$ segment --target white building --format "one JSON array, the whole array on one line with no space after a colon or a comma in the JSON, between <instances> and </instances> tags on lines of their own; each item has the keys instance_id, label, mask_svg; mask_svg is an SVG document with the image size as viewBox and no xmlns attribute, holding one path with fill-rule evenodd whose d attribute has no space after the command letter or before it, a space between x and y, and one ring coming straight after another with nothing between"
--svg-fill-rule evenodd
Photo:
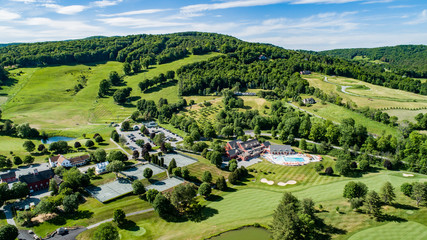
<instances>
[{"instance_id":1,"label":"white building","mask_svg":"<svg viewBox=\"0 0 427 240\"><path fill-rule=\"evenodd\" d=\"M105 162L97 163L95 169L96 174L101 174L106 172L107 171L107 167L109 163L108 161Z\"/></svg>"},{"instance_id":2,"label":"white building","mask_svg":"<svg viewBox=\"0 0 427 240\"><path fill-rule=\"evenodd\" d=\"M49 158L49 163L51 167L61 166L66 167L75 167L85 165L86 163L90 158L90 156L88 155L84 155L76 157L70 158L69 159L62 155L59 154L55 156Z\"/></svg>"}]
</instances>

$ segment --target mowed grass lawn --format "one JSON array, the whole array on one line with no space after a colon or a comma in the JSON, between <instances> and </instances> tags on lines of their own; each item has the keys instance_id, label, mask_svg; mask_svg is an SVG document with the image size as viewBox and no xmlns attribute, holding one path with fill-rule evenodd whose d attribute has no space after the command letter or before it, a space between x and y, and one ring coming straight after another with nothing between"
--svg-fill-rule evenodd
<instances>
[{"instance_id":1,"label":"mowed grass lawn","mask_svg":"<svg viewBox=\"0 0 427 240\"><path fill-rule=\"evenodd\" d=\"M427 107L427 96L425 96L404 91L375 85L354 79L334 76L327 76L329 83L324 81L324 74L314 73L310 75L306 75L302 76L309 81L310 85L321 89L326 93L336 93L342 97L344 103L350 100L356 103L360 107L367 106L373 108L388 108L393 107L414 108ZM346 90L347 92L359 95L357 96L344 93L341 90L341 86L354 86L359 85L367 87L369 89L352 89L350 88Z\"/></svg>"},{"instance_id":2,"label":"mowed grass lawn","mask_svg":"<svg viewBox=\"0 0 427 240\"><path fill-rule=\"evenodd\" d=\"M407 222L400 222L402 223L391 222L381 226L368 229L357 233L349 238L349 240L374 240L378 239L397 240L407 239L416 240L422 240L427 239L427 226L414 222L411 221Z\"/></svg>"},{"instance_id":3,"label":"mowed grass lawn","mask_svg":"<svg viewBox=\"0 0 427 240\"><path fill-rule=\"evenodd\" d=\"M356 112L350 110L344 107L338 106L330 103L322 104L318 101L319 102L309 107L301 107L302 109L331 121L340 122L344 119L349 118L353 118L356 123L363 125L367 128L368 132L378 135L382 135L383 131L384 133L396 136L398 134L398 130L385 124L377 122L366 117Z\"/></svg>"},{"instance_id":4,"label":"mowed grass lawn","mask_svg":"<svg viewBox=\"0 0 427 240\"><path fill-rule=\"evenodd\" d=\"M152 213L129 217L140 228L144 228L146 234L134 239L201 239L226 230L246 224L258 222L267 226L271 221L273 212L285 191L293 192L299 199L312 198L317 204L323 204L325 210L318 215L323 218L327 224L331 224L349 234L334 237L345 238L359 230L382 224L370 219L369 215L354 212L350 210L348 202L342 196L343 187L350 181L362 181L372 190L378 191L385 181L389 181L398 189L403 182L418 181L426 181L427 177L423 175L416 175L412 180L391 172L371 173L363 178L354 179L337 177L337 180L324 184L303 187L299 186L292 187L278 187L274 190L269 190L251 187L252 181L245 182L243 186L237 186L237 191L223 193L207 204L205 212L208 218L200 223L188 222L167 222L158 218L156 214ZM426 213L425 209L415 210L409 215L405 209L383 207L385 212L401 217L416 216L412 221L422 222ZM414 205L414 201L402 195L397 189L397 202ZM78 239L89 239L93 231L89 231L82 234ZM336 213L335 206L340 206L340 213ZM389 239L380 236L375 239Z\"/></svg>"},{"instance_id":5,"label":"mowed grass lawn","mask_svg":"<svg viewBox=\"0 0 427 240\"><path fill-rule=\"evenodd\" d=\"M219 53L213 53L204 55L191 56L171 63L151 66L148 70L138 74L124 77L124 83L133 89L131 96L133 101L125 106L115 104L112 97L98 98L99 83L103 79L108 79L110 71L116 71L123 76L122 63L118 62L109 62L90 65L81 65L59 66L40 68L24 68L11 71L18 82L8 89L8 101L2 105L4 118L12 119L16 123L28 122L33 126L44 129L68 129L77 128L93 123L102 124L121 121L130 115L135 109L136 102L142 98L158 101L162 97L167 99L172 103L178 101L178 89L176 81L149 89L145 93L141 93L137 84L144 79L153 77L171 70L175 70L183 65L207 59ZM87 85L75 95L73 90L80 75L84 75L88 78ZM15 75L22 70L23 74ZM122 88L120 86L112 89Z\"/></svg>"},{"instance_id":6,"label":"mowed grass lawn","mask_svg":"<svg viewBox=\"0 0 427 240\"><path fill-rule=\"evenodd\" d=\"M113 217L114 210L119 208L123 209L125 213L129 213L145 209L151 208L151 205L147 202L140 199L136 196L127 196L108 203L101 203L95 199L90 197L85 203L80 205L78 211L71 220L60 216L48 222L45 222L39 225L32 228L36 234L40 236L44 236L49 233L61 226L88 226L106 219Z\"/></svg>"}]
</instances>

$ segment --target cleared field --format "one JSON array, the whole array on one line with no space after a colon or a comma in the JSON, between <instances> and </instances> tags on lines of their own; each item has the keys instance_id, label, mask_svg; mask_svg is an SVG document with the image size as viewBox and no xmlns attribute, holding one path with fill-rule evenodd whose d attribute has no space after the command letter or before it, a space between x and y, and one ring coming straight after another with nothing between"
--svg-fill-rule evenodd
<instances>
[{"instance_id":1,"label":"cleared field","mask_svg":"<svg viewBox=\"0 0 427 240\"><path fill-rule=\"evenodd\" d=\"M338 94L343 98L343 102L346 102L350 100L356 103L358 107L368 106L372 108L387 108L391 107L410 108L420 108L427 107L427 96L412 93L371 84L351 78L332 76L326 76L328 82L324 81L325 76L317 73L302 76L309 81L310 85L321 89L327 93L333 92ZM346 86L351 86L348 88L344 88L347 93L344 93L342 87Z\"/></svg>"},{"instance_id":2,"label":"cleared field","mask_svg":"<svg viewBox=\"0 0 427 240\"><path fill-rule=\"evenodd\" d=\"M244 100L244 104L246 108L248 108L252 110L258 110L260 113L265 115L268 111L268 110L271 106L271 102L270 102L263 98L259 98L258 96L239 96L239 98L241 98Z\"/></svg>"},{"instance_id":3,"label":"cleared field","mask_svg":"<svg viewBox=\"0 0 427 240\"><path fill-rule=\"evenodd\" d=\"M124 83L133 89L131 96L132 101L124 106L115 104L112 97L104 98L97 97L100 80L108 78L110 71L116 71L122 75L122 63L116 62L109 62L90 65L82 65L60 66L41 68L24 68L11 71L17 81L2 93L3 98L8 93L8 101L2 105L4 118L11 118L17 123L27 122L36 127L44 129L64 129L76 128L92 123L102 124L121 121L130 115L135 109L135 103L142 98L158 101L161 97L166 98L172 103L178 101L178 88L175 81L151 88L141 94L137 84L144 79L153 77L170 70L174 70L183 65L207 59L219 53L213 53L204 55L191 56L171 63L153 66L148 70L132 76L124 77ZM87 76L87 85L75 95L73 90L80 75Z\"/></svg>"},{"instance_id":4,"label":"cleared field","mask_svg":"<svg viewBox=\"0 0 427 240\"><path fill-rule=\"evenodd\" d=\"M371 228L357 233L349 238L349 240L370 240L370 239L374 240L378 239L399 240L403 239L420 240L427 239L427 226L423 225L419 223L408 221L410 222L395 223L397 222L391 222L379 227Z\"/></svg>"},{"instance_id":5,"label":"cleared field","mask_svg":"<svg viewBox=\"0 0 427 240\"><path fill-rule=\"evenodd\" d=\"M427 109L415 110L411 110L395 109L391 109L389 110L383 110L391 116L395 116L398 117L400 123L401 122L404 120L406 120L414 123L416 122L415 117L417 115L420 113L426 114L427 113Z\"/></svg>"},{"instance_id":6,"label":"cleared field","mask_svg":"<svg viewBox=\"0 0 427 240\"><path fill-rule=\"evenodd\" d=\"M356 123L364 125L367 128L368 132L378 135L382 135L383 131L387 134L395 135L399 134L397 129L370 119L360 114L343 107L328 103L324 105L319 102L309 107L300 107L309 112L331 121L340 122L346 118L353 118Z\"/></svg>"}]
</instances>

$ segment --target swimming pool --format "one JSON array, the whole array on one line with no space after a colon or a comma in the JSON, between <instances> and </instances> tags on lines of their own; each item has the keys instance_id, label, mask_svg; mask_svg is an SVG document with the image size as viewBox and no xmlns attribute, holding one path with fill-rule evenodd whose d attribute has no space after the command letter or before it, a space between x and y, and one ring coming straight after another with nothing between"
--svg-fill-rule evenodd
<instances>
[{"instance_id":1,"label":"swimming pool","mask_svg":"<svg viewBox=\"0 0 427 240\"><path fill-rule=\"evenodd\" d=\"M303 156L299 155L288 156L280 155L273 155L269 154L267 157L270 161L276 164L286 165L289 164L304 164L309 162L310 161L308 157Z\"/></svg>"}]
</instances>

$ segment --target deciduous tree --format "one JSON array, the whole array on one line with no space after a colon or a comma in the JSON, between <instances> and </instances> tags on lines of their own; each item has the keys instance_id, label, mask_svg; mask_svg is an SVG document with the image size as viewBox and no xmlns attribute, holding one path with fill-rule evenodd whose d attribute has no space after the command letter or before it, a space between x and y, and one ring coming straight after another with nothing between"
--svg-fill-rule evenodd
<instances>
[{"instance_id":1,"label":"deciduous tree","mask_svg":"<svg viewBox=\"0 0 427 240\"><path fill-rule=\"evenodd\" d=\"M95 231L93 237L94 240L119 240L120 238L119 232L118 232L117 228L112 225L112 224L107 222L100 225Z\"/></svg>"}]
</instances>

